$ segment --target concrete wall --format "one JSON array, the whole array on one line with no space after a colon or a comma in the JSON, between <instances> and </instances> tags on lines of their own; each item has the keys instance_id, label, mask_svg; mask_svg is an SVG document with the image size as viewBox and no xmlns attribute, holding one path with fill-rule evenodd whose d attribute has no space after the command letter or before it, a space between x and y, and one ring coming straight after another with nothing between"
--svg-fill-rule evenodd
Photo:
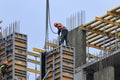
<instances>
[{"instance_id":1,"label":"concrete wall","mask_svg":"<svg viewBox=\"0 0 120 80\"><path fill-rule=\"evenodd\" d=\"M75 66L76 68L86 63L86 32L82 30L78 27L74 29L70 31L69 30L68 37L69 43L67 43L71 46L75 47Z\"/></svg>"},{"instance_id":2,"label":"concrete wall","mask_svg":"<svg viewBox=\"0 0 120 80\"><path fill-rule=\"evenodd\" d=\"M98 72L95 72L94 75L94 80L115 80L114 75L114 68L112 67L108 67L106 68L105 68L102 70Z\"/></svg>"},{"instance_id":3,"label":"concrete wall","mask_svg":"<svg viewBox=\"0 0 120 80\"><path fill-rule=\"evenodd\" d=\"M80 70L79 71L75 73L75 80L86 80L86 74L82 69Z\"/></svg>"}]
</instances>

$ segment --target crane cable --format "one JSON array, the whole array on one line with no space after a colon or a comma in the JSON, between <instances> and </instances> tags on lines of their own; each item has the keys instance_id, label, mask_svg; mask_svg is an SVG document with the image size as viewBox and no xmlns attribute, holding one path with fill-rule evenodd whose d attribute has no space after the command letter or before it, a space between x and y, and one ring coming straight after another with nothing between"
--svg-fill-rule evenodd
<instances>
[{"instance_id":1,"label":"crane cable","mask_svg":"<svg viewBox=\"0 0 120 80\"><path fill-rule=\"evenodd\" d=\"M48 2L48 20L49 18L48 22L49 20L49 24L51 31L55 34L57 34L57 32L54 32L52 28L51 23L50 11L50 6Z\"/></svg>"}]
</instances>

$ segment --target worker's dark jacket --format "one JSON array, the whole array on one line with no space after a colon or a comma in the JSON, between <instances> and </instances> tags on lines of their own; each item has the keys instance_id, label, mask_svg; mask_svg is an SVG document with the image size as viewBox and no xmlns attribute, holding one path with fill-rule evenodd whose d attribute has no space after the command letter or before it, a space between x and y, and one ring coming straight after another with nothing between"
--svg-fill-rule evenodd
<instances>
[{"instance_id":1,"label":"worker's dark jacket","mask_svg":"<svg viewBox=\"0 0 120 80\"><path fill-rule=\"evenodd\" d=\"M4 77L5 73L6 75L8 71L7 68L8 70L8 66L5 65L1 65L0 68L1 72L0 70L0 75L1 73Z\"/></svg>"},{"instance_id":2,"label":"worker's dark jacket","mask_svg":"<svg viewBox=\"0 0 120 80\"><path fill-rule=\"evenodd\" d=\"M58 28L58 35L60 35L61 37L61 43L64 43L64 39L66 42L66 46L68 41L68 39L67 41L68 31L65 27L65 29ZM60 34L61 32L61 35Z\"/></svg>"},{"instance_id":3,"label":"worker's dark jacket","mask_svg":"<svg viewBox=\"0 0 120 80\"><path fill-rule=\"evenodd\" d=\"M59 28L58 29L58 34L59 36L61 32L61 36L64 36L68 34L68 30L67 29L63 29L63 30Z\"/></svg>"}]
</instances>

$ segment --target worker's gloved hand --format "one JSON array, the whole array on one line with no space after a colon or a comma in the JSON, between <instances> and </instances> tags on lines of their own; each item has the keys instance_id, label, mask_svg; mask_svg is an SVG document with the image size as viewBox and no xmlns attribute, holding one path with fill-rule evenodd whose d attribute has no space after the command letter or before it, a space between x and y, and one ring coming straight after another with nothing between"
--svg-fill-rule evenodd
<instances>
[{"instance_id":1,"label":"worker's gloved hand","mask_svg":"<svg viewBox=\"0 0 120 80\"><path fill-rule=\"evenodd\" d=\"M59 36L59 40L63 37Z\"/></svg>"}]
</instances>

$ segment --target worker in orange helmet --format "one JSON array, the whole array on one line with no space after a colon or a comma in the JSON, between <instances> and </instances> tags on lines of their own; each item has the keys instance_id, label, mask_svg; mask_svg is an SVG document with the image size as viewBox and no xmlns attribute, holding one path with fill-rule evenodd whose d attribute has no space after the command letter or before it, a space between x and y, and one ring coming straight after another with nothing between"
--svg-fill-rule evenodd
<instances>
[{"instance_id":1,"label":"worker in orange helmet","mask_svg":"<svg viewBox=\"0 0 120 80\"><path fill-rule=\"evenodd\" d=\"M8 61L3 61L2 65L0 67L0 78L3 78L6 73L7 75L8 71Z\"/></svg>"},{"instance_id":2,"label":"worker in orange helmet","mask_svg":"<svg viewBox=\"0 0 120 80\"><path fill-rule=\"evenodd\" d=\"M59 45L64 44L64 40L66 42L66 46L68 46L68 39L67 38L68 34L68 30L67 29L63 24L55 22L54 24L55 28L56 26L58 30L58 34L60 37Z\"/></svg>"}]
</instances>

